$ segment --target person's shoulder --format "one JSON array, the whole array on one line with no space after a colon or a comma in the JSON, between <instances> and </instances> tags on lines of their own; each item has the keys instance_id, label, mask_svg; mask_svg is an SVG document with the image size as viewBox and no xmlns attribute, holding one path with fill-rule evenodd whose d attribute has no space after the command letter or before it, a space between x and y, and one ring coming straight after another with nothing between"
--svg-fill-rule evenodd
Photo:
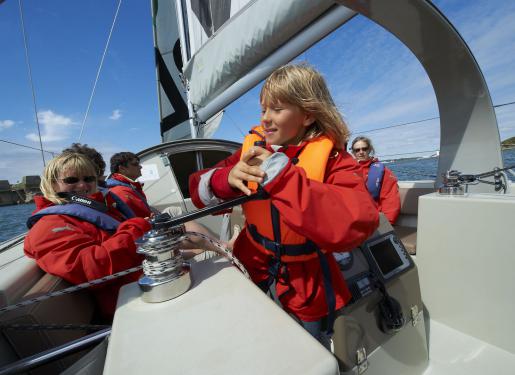
<instances>
[{"instance_id":1,"label":"person's shoulder","mask_svg":"<svg viewBox=\"0 0 515 375\"><path fill-rule=\"evenodd\" d=\"M345 150L338 149L334 148L331 152L329 156L329 162L331 162L335 164L342 164L346 165L359 167L359 165L356 160L355 158L354 158Z\"/></svg>"},{"instance_id":2,"label":"person's shoulder","mask_svg":"<svg viewBox=\"0 0 515 375\"><path fill-rule=\"evenodd\" d=\"M79 219L69 215L59 214L48 214L50 215L45 215L40 218L29 231L27 236L32 243L45 244L51 239L66 237L68 235L73 235L84 230L84 225L90 226L91 224L83 222Z\"/></svg>"}]
</instances>

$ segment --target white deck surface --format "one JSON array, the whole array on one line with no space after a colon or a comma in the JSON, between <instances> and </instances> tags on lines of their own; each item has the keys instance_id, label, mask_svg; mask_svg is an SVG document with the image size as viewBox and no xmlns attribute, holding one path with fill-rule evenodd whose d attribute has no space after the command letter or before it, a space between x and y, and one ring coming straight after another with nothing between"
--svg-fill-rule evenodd
<instances>
[{"instance_id":1,"label":"white deck surface","mask_svg":"<svg viewBox=\"0 0 515 375\"><path fill-rule=\"evenodd\" d=\"M481 375L487 374L504 375L511 375L515 374L515 355L509 352L467 335L435 321L431 321L430 330L429 351L430 363L423 375Z\"/></svg>"},{"instance_id":2,"label":"white deck surface","mask_svg":"<svg viewBox=\"0 0 515 375\"><path fill-rule=\"evenodd\" d=\"M187 293L173 300L156 304L145 303L139 298L140 292L138 285L134 283L126 286L121 290L103 374L257 374L339 374L336 359L236 269L223 260L202 262L191 265L195 284Z\"/></svg>"}]
</instances>

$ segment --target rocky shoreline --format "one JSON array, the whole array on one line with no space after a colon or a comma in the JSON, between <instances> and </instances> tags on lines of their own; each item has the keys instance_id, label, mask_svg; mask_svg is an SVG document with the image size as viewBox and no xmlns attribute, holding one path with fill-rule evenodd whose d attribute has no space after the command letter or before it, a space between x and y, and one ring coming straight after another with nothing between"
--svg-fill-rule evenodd
<instances>
[{"instance_id":1,"label":"rocky shoreline","mask_svg":"<svg viewBox=\"0 0 515 375\"><path fill-rule=\"evenodd\" d=\"M10 184L8 180L0 180L0 206L14 205L19 204L24 204L33 202L33 196L40 193L40 176L24 176L21 182L16 184Z\"/></svg>"}]
</instances>

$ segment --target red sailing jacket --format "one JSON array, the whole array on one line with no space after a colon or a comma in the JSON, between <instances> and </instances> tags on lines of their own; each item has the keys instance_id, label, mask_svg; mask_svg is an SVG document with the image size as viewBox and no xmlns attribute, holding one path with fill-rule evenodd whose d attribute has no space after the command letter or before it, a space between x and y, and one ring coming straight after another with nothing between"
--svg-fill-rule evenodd
<instances>
[{"instance_id":1,"label":"red sailing jacket","mask_svg":"<svg viewBox=\"0 0 515 375\"><path fill-rule=\"evenodd\" d=\"M24 249L26 256L35 259L39 267L51 274L61 277L74 285L106 276L141 264L143 258L136 253L135 240L142 236L151 226L147 221L141 218L133 218L122 222L114 234L110 234L85 221L66 215L49 215L41 218L30 230L25 238ZM125 284L137 280L139 273L137 272L94 288L94 293L103 316L108 318L113 316L115 309L119 287ZM34 213L54 204L41 196L35 196L36 209ZM123 220L110 203L109 215L119 220ZM103 203L103 195L99 192L89 197Z\"/></svg>"},{"instance_id":2,"label":"red sailing jacket","mask_svg":"<svg viewBox=\"0 0 515 375\"><path fill-rule=\"evenodd\" d=\"M378 204L379 211L383 213L392 225L393 225L399 216L401 207L399 191L397 179L390 169L385 166L384 170L384 174L381 187ZM363 176L365 181L367 180L370 167L371 164L378 161L378 159L374 158L363 162L359 162L362 169Z\"/></svg>"},{"instance_id":3,"label":"red sailing jacket","mask_svg":"<svg viewBox=\"0 0 515 375\"><path fill-rule=\"evenodd\" d=\"M114 173L108 178L119 181L123 183L131 185L136 191L135 191L129 187L123 186L119 186L109 187L109 190L115 194L124 202L129 206L137 217L150 217L152 213L146 201L146 196L143 191L142 184L136 181L130 179L118 173Z\"/></svg>"},{"instance_id":4,"label":"red sailing jacket","mask_svg":"<svg viewBox=\"0 0 515 375\"><path fill-rule=\"evenodd\" d=\"M328 161L323 183L308 179L304 170L289 162L276 178L265 186L265 190L270 194L272 202L291 229L310 239L320 248L333 252L349 251L364 241L378 227L378 211L365 186L359 167L353 158L345 151L335 151ZM277 295L281 295L288 290L280 300L284 309L305 321L316 321L327 315L328 309L326 302L319 259L287 264L289 280L280 279L277 285ZM258 250L248 236L245 228L235 242L234 253L247 269L256 284L267 279L270 256ZM240 158L241 149L233 155L217 164L214 168L219 168L210 179L210 186L215 196L224 200L241 195L241 192L234 190L228 185L227 178L230 171ZM334 257L327 256L334 290L336 297L336 309L343 307L351 297ZM209 170L202 170L190 176L190 190L193 203L198 207L203 207L199 194L198 186L201 175ZM300 146L290 146L281 149L290 159L296 155Z\"/></svg>"}]
</instances>

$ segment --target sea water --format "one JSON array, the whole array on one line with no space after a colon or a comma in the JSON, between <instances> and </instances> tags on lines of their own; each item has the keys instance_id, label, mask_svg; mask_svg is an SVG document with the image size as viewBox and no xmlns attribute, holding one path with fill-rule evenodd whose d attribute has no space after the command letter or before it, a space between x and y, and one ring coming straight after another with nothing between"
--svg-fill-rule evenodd
<instances>
[{"instance_id":1,"label":"sea water","mask_svg":"<svg viewBox=\"0 0 515 375\"><path fill-rule=\"evenodd\" d=\"M28 218L35 209L35 205L32 203L30 204L25 204L6 206L0 207L0 243L26 231L27 230L26 223Z\"/></svg>"},{"instance_id":2,"label":"sea water","mask_svg":"<svg viewBox=\"0 0 515 375\"><path fill-rule=\"evenodd\" d=\"M400 160L386 164L394 173L400 181L419 180L434 180L436 176L437 166L437 158L427 158L425 159L418 159ZM0 207L0 243L26 231L27 229L25 224L27 219L35 207L34 204L25 204L21 205L5 206ZM504 166L510 166L515 165L515 149L511 149L503 151ZM515 175L508 173L508 177L515 182ZM461 172L466 173L469 171L462 171Z\"/></svg>"},{"instance_id":3,"label":"sea water","mask_svg":"<svg viewBox=\"0 0 515 375\"><path fill-rule=\"evenodd\" d=\"M418 159L403 159L388 163L385 165L395 174L399 181L426 180L433 180L436 178L438 158L422 158ZM515 165L515 149L503 150L504 167L506 167ZM511 180L515 182L515 175L514 175L508 171L507 175ZM463 170L462 173L466 174L471 172ZM484 172L488 172L486 169Z\"/></svg>"}]
</instances>

